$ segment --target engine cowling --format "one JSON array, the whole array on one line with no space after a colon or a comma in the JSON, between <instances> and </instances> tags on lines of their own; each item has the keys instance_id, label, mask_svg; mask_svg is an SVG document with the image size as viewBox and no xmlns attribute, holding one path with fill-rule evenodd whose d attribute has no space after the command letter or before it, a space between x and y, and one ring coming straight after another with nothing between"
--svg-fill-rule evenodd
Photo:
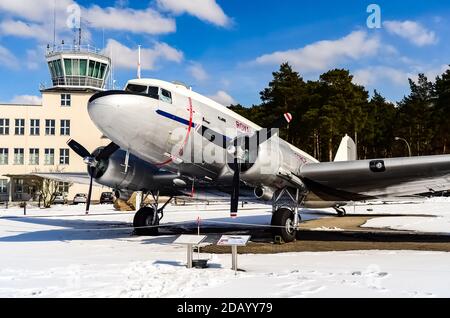
<instances>
[{"instance_id":1,"label":"engine cowling","mask_svg":"<svg viewBox=\"0 0 450 318\"><path fill-rule=\"evenodd\" d=\"M131 154L129 156L127 169L126 166L125 168L127 152L123 150L117 150L107 159L101 159L98 163L97 167L93 173L89 168L88 171L97 182L103 185L116 189L120 189L123 193L130 191L151 190L154 186L154 176L157 171L154 167L147 162ZM94 151L94 155L102 149L100 147Z\"/></svg>"}]
</instances>

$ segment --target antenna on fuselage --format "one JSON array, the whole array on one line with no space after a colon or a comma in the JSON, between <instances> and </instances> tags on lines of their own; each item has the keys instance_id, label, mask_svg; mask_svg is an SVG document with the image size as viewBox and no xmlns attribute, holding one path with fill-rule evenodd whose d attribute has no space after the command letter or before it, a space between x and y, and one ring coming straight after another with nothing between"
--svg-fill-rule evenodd
<instances>
[{"instance_id":1,"label":"antenna on fuselage","mask_svg":"<svg viewBox=\"0 0 450 318\"><path fill-rule=\"evenodd\" d=\"M141 79L141 45L139 45L138 48L138 60L137 77L139 79Z\"/></svg>"}]
</instances>

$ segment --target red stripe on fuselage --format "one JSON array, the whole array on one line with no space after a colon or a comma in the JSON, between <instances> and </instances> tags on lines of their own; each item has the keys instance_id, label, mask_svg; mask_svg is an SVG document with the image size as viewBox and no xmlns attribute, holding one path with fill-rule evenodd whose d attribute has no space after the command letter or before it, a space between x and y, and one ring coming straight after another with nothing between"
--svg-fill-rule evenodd
<instances>
[{"instance_id":1,"label":"red stripe on fuselage","mask_svg":"<svg viewBox=\"0 0 450 318\"><path fill-rule=\"evenodd\" d=\"M193 125L193 111L192 100L189 96L188 101L189 99L189 109L188 109L190 114L189 123L187 133L183 144L180 149L178 153L181 156L183 154L184 148L186 145L189 138L190 133ZM158 166L156 167L160 168L173 162L173 158L171 158L166 161L161 163L156 163L155 166Z\"/></svg>"}]
</instances>

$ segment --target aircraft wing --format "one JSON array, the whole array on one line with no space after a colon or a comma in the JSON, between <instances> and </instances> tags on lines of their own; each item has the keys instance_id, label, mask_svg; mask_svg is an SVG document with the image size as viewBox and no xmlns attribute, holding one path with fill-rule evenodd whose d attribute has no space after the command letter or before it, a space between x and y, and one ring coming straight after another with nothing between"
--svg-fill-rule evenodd
<instances>
[{"instance_id":1,"label":"aircraft wing","mask_svg":"<svg viewBox=\"0 0 450 318\"><path fill-rule=\"evenodd\" d=\"M73 173L67 173L62 172L58 173L32 173L31 175L37 176L42 178L49 179L62 182L66 182L80 184L84 184L89 185L90 180L90 176L87 172ZM99 185L101 184L96 183L94 178L94 184Z\"/></svg>"},{"instance_id":2,"label":"aircraft wing","mask_svg":"<svg viewBox=\"0 0 450 318\"><path fill-rule=\"evenodd\" d=\"M305 184L309 190L325 201L350 201L367 200L379 198L395 197L420 193L446 190L450 189L450 154L440 156L432 156L401 158L338 162L305 164L301 169L299 176Z\"/></svg>"}]
</instances>

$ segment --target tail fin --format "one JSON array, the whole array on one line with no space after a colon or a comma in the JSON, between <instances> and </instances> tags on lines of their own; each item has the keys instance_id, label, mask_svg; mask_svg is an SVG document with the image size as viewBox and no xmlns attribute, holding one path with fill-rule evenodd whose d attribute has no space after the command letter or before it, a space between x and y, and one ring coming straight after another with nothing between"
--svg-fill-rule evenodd
<instances>
[{"instance_id":1,"label":"tail fin","mask_svg":"<svg viewBox=\"0 0 450 318\"><path fill-rule=\"evenodd\" d=\"M357 150L356 145L352 138L347 135L343 137L340 145L337 152L336 156L334 160L335 162L344 161L352 161L357 160Z\"/></svg>"}]
</instances>

